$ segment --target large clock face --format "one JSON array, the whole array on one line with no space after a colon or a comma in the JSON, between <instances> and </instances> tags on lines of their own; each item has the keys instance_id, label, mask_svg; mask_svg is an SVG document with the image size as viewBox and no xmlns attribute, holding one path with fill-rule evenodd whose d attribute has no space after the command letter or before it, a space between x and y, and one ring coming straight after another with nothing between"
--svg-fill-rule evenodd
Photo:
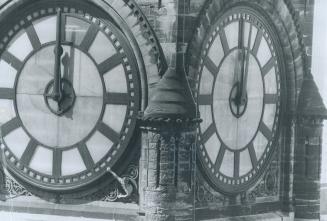
<instances>
[{"instance_id":1,"label":"large clock face","mask_svg":"<svg viewBox=\"0 0 327 221\"><path fill-rule=\"evenodd\" d=\"M203 169L213 185L218 189L226 193L234 193L244 191L258 178L268 163L270 157L276 146L278 124L280 117L280 108L281 104L280 97L280 71L279 60L277 56L278 43L264 17L257 12L245 7L235 7L224 14L211 29L205 42L199 77L198 91L197 95L198 107L203 122L199 125L200 143L199 156Z\"/></svg>"},{"instance_id":2,"label":"large clock face","mask_svg":"<svg viewBox=\"0 0 327 221\"><path fill-rule=\"evenodd\" d=\"M48 189L64 189L75 188L87 184L103 175L107 167L112 167L125 150L130 139L135 125L137 112L139 108L139 85L138 72L131 48L127 40L117 26L108 20L100 20L91 16L79 9L67 6L61 7L40 6L31 8L26 14L22 13L21 18L11 27L2 41L0 61L0 121L4 152L10 170L29 183Z\"/></svg>"}]
</instances>

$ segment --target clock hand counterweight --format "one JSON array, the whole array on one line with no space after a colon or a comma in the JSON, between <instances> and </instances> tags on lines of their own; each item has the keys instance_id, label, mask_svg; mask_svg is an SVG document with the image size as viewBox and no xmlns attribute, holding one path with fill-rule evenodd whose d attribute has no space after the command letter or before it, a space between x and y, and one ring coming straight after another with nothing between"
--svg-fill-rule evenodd
<instances>
[{"instance_id":1,"label":"clock hand counterweight","mask_svg":"<svg viewBox=\"0 0 327 221\"><path fill-rule=\"evenodd\" d=\"M57 31L56 36L56 44L54 52L55 54L54 76L54 86L52 94L52 99L58 102L58 106L63 96L62 92L61 81L61 57L63 53L63 48L61 44L62 31L61 30L61 9L58 9L57 14L57 23L56 27Z\"/></svg>"}]
</instances>

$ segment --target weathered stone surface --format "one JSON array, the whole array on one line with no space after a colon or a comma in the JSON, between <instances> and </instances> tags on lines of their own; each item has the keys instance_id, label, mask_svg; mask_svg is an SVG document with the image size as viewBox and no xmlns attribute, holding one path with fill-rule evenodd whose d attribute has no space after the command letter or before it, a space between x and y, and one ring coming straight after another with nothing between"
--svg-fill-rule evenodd
<instances>
[{"instance_id":1,"label":"weathered stone surface","mask_svg":"<svg viewBox=\"0 0 327 221\"><path fill-rule=\"evenodd\" d=\"M298 115L305 116L312 116L316 117L327 118L327 111L319 92L318 88L314 81L312 74L308 74L304 79L302 85L301 91L299 96L298 107Z\"/></svg>"},{"instance_id":2,"label":"weathered stone surface","mask_svg":"<svg viewBox=\"0 0 327 221\"><path fill-rule=\"evenodd\" d=\"M172 127L165 124L159 126L151 127L147 122L147 126L143 128L143 135L141 165L141 178L140 183L144 185L140 193L141 210L145 212L146 220L193 220L194 203L194 189L195 151L195 135L194 126L188 129L181 127Z\"/></svg>"}]
</instances>

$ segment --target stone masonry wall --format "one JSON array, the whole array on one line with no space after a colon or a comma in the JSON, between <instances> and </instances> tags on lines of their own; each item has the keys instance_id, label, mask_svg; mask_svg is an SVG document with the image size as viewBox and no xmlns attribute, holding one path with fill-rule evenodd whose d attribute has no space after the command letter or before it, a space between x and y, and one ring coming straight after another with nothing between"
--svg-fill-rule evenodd
<instances>
[{"instance_id":1,"label":"stone masonry wall","mask_svg":"<svg viewBox=\"0 0 327 221\"><path fill-rule=\"evenodd\" d=\"M304 46L305 44L305 49L307 56L307 62L309 70L311 71L312 55L312 49L313 29L314 8L314 0L292 0L292 3L296 11L297 15L299 19L300 26L303 36L302 35Z\"/></svg>"}]
</instances>

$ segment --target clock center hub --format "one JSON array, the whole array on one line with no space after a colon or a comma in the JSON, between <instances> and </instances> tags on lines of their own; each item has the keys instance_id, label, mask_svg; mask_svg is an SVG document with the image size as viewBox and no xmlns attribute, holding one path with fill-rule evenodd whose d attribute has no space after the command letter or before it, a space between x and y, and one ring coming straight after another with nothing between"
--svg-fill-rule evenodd
<instances>
[{"instance_id":1,"label":"clock center hub","mask_svg":"<svg viewBox=\"0 0 327 221\"><path fill-rule=\"evenodd\" d=\"M233 115L237 118L238 118L242 117L246 110L248 101L247 92L244 97L245 98L241 98L240 94L238 93L239 91L240 84L238 81L233 87L230 93L229 99L229 103L230 109Z\"/></svg>"},{"instance_id":2,"label":"clock center hub","mask_svg":"<svg viewBox=\"0 0 327 221\"><path fill-rule=\"evenodd\" d=\"M75 90L74 89L71 83L71 82L66 79L62 79L61 85L62 89L62 93L61 98L58 102L53 99L52 94L52 93L54 89L54 80L51 80L47 85L45 89L44 96L45 101L47 106L51 112L59 116L61 116L70 110L74 105L76 98Z\"/></svg>"}]
</instances>

